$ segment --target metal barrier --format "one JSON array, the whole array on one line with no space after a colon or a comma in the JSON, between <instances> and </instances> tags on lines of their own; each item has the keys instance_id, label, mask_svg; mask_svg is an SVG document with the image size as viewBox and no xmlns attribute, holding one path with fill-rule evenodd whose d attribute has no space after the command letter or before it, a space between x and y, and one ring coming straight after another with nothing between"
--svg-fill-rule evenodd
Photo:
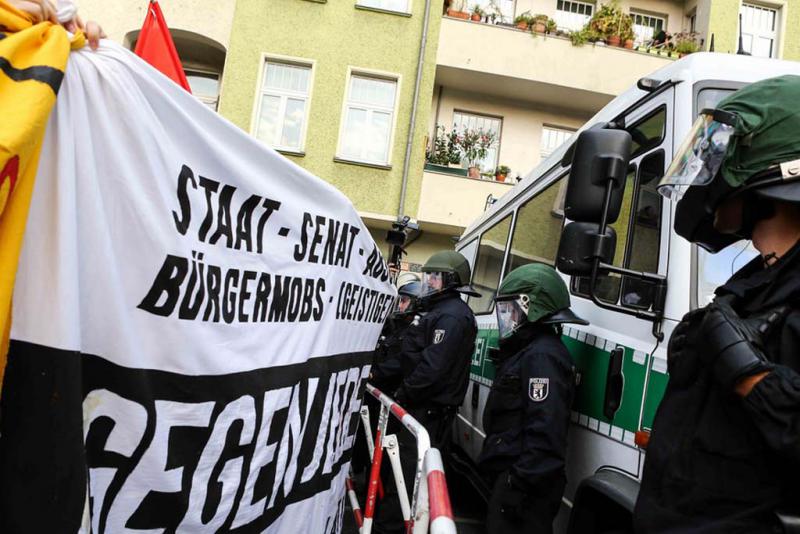
<instances>
[{"instance_id":1,"label":"metal barrier","mask_svg":"<svg viewBox=\"0 0 800 534\"><path fill-rule=\"evenodd\" d=\"M431 534L455 534L456 530L440 453L430 446L430 438L425 428L390 397L368 383L366 392L379 401L381 407L373 443L368 410L362 408L361 415L369 452L372 460L363 520L351 482L348 478L348 494L356 519L360 534L371 534L374 517L376 500L380 488L380 472L384 448L389 456L402 512L408 534L427 534L429 527ZM385 435L389 414L397 418L416 438L417 458L411 501L410 505L399 457L399 448L395 435Z\"/></svg>"}]
</instances>

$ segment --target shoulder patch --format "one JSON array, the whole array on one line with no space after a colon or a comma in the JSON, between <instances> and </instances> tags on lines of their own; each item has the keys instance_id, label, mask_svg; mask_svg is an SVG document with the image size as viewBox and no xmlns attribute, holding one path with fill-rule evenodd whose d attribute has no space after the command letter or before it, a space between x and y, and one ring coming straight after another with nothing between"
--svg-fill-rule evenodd
<instances>
[{"instance_id":1,"label":"shoulder patch","mask_svg":"<svg viewBox=\"0 0 800 534\"><path fill-rule=\"evenodd\" d=\"M531 400L535 402L539 402L543 401L547 398L549 391L549 378L529 378L529 386L528 393Z\"/></svg>"},{"instance_id":2,"label":"shoulder patch","mask_svg":"<svg viewBox=\"0 0 800 534\"><path fill-rule=\"evenodd\" d=\"M444 329L436 329L434 332L433 343L435 344L439 344L444 338L446 333Z\"/></svg>"}]
</instances>

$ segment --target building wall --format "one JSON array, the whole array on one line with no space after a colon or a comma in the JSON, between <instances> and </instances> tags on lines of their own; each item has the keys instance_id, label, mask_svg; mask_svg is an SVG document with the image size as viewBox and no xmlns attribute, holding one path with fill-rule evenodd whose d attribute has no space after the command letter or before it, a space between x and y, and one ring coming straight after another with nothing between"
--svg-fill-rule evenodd
<instances>
[{"instance_id":1,"label":"building wall","mask_svg":"<svg viewBox=\"0 0 800 534\"><path fill-rule=\"evenodd\" d=\"M235 5L236 0L224 0L216 2L210 2L202 0L166 0L159 3L165 19L171 29L179 29L198 33L216 41L228 49ZM148 0L79 0L79 13L84 20L94 20L101 24L109 39L121 43L128 32L140 30L145 18Z\"/></svg>"},{"instance_id":2,"label":"building wall","mask_svg":"<svg viewBox=\"0 0 800 534\"><path fill-rule=\"evenodd\" d=\"M253 115L263 54L272 54L314 60L315 68L307 127L304 156L287 155L290 159L339 188L355 205L358 210L394 217L398 212L403 166L423 19L425 0L413 0L410 17L358 9L354 0L340 0L324 3L302 0L270 0L268 9L263 0L238 0L223 83L220 112L244 130L253 133ZM399 75L399 100L395 115L390 169L354 165L335 161L349 67L387 72ZM441 14L434 4L431 11L427 51L419 101L416 133L414 137L405 212L415 217L424 159L426 129L430 107Z\"/></svg>"}]
</instances>

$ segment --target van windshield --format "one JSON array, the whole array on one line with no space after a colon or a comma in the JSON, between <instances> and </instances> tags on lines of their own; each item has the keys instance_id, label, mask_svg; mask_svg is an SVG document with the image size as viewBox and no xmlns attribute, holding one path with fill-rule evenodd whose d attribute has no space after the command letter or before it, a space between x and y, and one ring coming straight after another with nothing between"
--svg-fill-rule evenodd
<instances>
[{"instance_id":1,"label":"van windshield","mask_svg":"<svg viewBox=\"0 0 800 534\"><path fill-rule=\"evenodd\" d=\"M698 265L697 274L698 278L697 291L697 303L699 308L708 304L714 299L714 290L728 280L738 270L759 254L750 241L738 241L714 255L698 247Z\"/></svg>"}]
</instances>

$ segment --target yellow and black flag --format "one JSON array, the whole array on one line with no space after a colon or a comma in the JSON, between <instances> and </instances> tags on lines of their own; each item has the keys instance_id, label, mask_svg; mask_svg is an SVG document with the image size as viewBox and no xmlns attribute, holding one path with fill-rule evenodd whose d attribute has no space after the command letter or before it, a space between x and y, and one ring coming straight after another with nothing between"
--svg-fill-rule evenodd
<instances>
[{"instance_id":1,"label":"yellow and black flag","mask_svg":"<svg viewBox=\"0 0 800 534\"><path fill-rule=\"evenodd\" d=\"M0 0L0 385L5 367L11 320L11 301L17 265L41 147L46 125L65 71L70 49L70 41L63 27L47 22L34 24L30 16L16 9L4 0ZM73 42L73 46L82 46L84 39L81 34Z\"/></svg>"}]
</instances>

